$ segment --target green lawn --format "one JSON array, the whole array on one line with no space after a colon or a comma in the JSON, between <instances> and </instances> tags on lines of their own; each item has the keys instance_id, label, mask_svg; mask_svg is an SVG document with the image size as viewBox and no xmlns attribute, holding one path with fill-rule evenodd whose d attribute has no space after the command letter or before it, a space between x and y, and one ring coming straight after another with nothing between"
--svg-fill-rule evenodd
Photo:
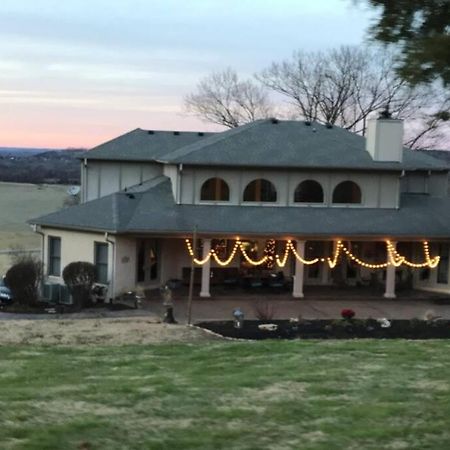
<instances>
[{"instance_id":1,"label":"green lawn","mask_svg":"<svg viewBox=\"0 0 450 450\"><path fill-rule=\"evenodd\" d=\"M148 346L99 347L42 347L32 346L0 347L0 448L5 449L263 449L450 449L450 341L375 341L346 341L210 342L190 344L163 344Z\"/></svg>"}]
</instances>

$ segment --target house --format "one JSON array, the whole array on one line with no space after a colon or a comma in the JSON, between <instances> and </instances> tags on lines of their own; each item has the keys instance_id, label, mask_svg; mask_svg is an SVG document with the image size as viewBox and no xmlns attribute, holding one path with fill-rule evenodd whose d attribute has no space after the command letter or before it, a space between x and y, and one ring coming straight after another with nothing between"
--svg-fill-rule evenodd
<instances>
[{"instance_id":1,"label":"house","mask_svg":"<svg viewBox=\"0 0 450 450\"><path fill-rule=\"evenodd\" d=\"M140 286L157 287L173 279L187 280L193 263L201 297L211 296L211 285L245 279L251 285L268 276L292 280L292 296L303 297L303 285L368 284L374 280L385 285L384 297L394 298L397 284L409 281L415 288L450 293L449 243L450 239L450 198L448 194L448 165L424 153L402 148L403 124L401 120L381 117L369 119L367 139L335 126L300 121L262 120L219 133L160 131L137 129L87 151L81 159L81 204L32 220L35 230L43 236L42 251L46 274L50 282L61 283L61 271L71 261L84 260L96 264L99 282L108 284L110 298ZM194 229L197 240L193 249Z\"/></svg>"}]
</instances>

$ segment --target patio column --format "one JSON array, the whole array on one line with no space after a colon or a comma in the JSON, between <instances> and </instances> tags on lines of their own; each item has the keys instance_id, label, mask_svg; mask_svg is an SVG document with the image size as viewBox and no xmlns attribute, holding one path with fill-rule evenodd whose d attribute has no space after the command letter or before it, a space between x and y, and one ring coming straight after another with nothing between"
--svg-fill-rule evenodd
<instances>
[{"instance_id":1,"label":"patio column","mask_svg":"<svg viewBox=\"0 0 450 450\"><path fill-rule=\"evenodd\" d=\"M211 260L209 259L206 263L202 265L201 286L200 297L210 297L210 278ZM203 239L203 258L205 258L209 253L211 249L211 239Z\"/></svg>"},{"instance_id":2,"label":"patio column","mask_svg":"<svg viewBox=\"0 0 450 450\"><path fill-rule=\"evenodd\" d=\"M292 295L296 298L303 298L304 296L303 290L304 278L304 263L295 258L295 273L293 277L293 290ZM305 254L305 241L296 241L296 251L303 259Z\"/></svg>"},{"instance_id":3,"label":"patio column","mask_svg":"<svg viewBox=\"0 0 450 450\"><path fill-rule=\"evenodd\" d=\"M387 298L396 298L395 289L396 268L393 264L388 264L386 270L385 290L384 297ZM398 242L391 242L394 249L396 249L397 243ZM391 263L391 259L389 255L388 254L387 261L389 263Z\"/></svg>"}]
</instances>

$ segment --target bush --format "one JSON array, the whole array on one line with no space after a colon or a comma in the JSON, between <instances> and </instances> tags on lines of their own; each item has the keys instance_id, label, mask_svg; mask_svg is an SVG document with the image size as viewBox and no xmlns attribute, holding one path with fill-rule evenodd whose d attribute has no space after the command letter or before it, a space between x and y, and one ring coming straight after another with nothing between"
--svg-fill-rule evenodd
<instances>
[{"instance_id":1,"label":"bush","mask_svg":"<svg viewBox=\"0 0 450 450\"><path fill-rule=\"evenodd\" d=\"M5 284L10 289L15 302L19 304L32 306L37 304L38 298L38 289L42 276L42 263L31 257L24 257L11 267L7 272L5 278Z\"/></svg>"},{"instance_id":2,"label":"bush","mask_svg":"<svg viewBox=\"0 0 450 450\"><path fill-rule=\"evenodd\" d=\"M96 268L92 263L80 261L78 262L72 262L65 267L63 271L63 278L73 299L74 306L78 308L86 307L90 302L92 289L96 276Z\"/></svg>"}]
</instances>

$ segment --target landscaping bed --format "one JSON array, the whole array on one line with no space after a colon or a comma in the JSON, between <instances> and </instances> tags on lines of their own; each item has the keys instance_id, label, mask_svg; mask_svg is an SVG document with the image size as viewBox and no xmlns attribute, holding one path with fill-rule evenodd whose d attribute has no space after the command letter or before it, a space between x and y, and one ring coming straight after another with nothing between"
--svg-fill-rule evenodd
<instances>
[{"instance_id":1,"label":"landscaping bed","mask_svg":"<svg viewBox=\"0 0 450 450\"><path fill-rule=\"evenodd\" d=\"M414 319L410 320L364 319L310 320L294 320L273 320L269 321L251 320L245 320L240 328L236 327L234 321L217 321L201 322L196 325L225 337L256 340L269 339L341 339L364 338L387 339L450 339L450 320L424 320Z\"/></svg>"}]
</instances>

